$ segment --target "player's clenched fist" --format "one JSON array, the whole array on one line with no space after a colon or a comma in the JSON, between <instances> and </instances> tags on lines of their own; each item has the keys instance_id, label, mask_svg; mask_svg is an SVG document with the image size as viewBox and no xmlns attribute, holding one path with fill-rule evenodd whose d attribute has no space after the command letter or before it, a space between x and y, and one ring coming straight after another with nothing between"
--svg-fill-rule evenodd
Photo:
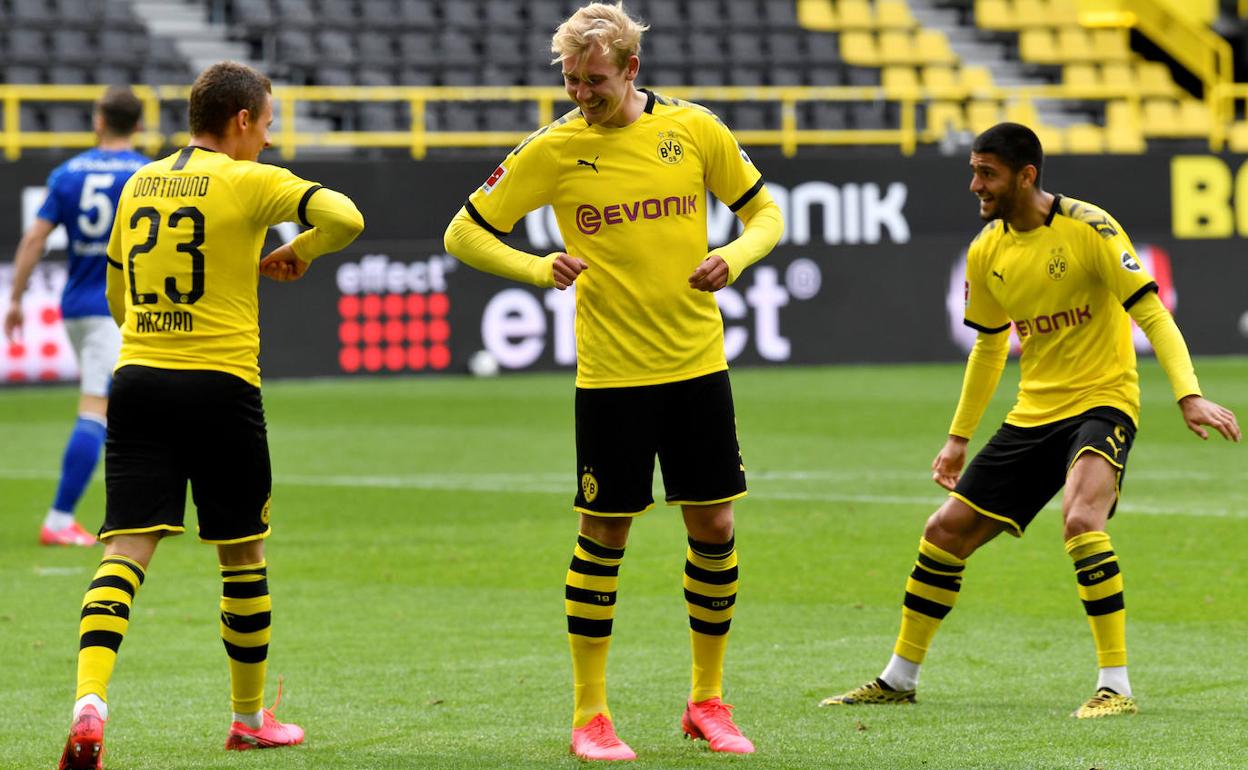
<instances>
[{"instance_id":1,"label":"player's clenched fist","mask_svg":"<svg viewBox=\"0 0 1248 770\"><path fill-rule=\"evenodd\" d=\"M580 273L589 267L585 261L562 252L554 252L547 258L553 258L552 271L555 288L562 291L568 287L576 280Z\"/></svg>"}]
</instances>

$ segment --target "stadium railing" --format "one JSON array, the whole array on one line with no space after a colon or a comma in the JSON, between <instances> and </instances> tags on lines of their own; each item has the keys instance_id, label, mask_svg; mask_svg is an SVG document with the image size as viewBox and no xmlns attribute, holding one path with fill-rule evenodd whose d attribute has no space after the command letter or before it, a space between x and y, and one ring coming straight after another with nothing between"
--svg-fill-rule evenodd
<instances>
[{"instance_id":1,"label":"stadium railing","mask_svg":"<svg viewBox=\"0 0 1248 770\"><path fill-rule=\"evenodd\" d=\"M563 90L549 87L361 87L275 86L273 92L277 107L277 121L271 143L287 161L304 148L377 148L406 149L414 159L424 158L431 148L513 147L534 130L554 120L556 106L571 107ZM781 107L779 129L736 131L737 138L745 145L778 147L787 156L794 156L801 146L896 146L903 155L912 155L921 142L940 142L944 132L920 126L919 108L931 101L970 99L1007 104L1032 103L1048 100L1085 102L1096 105L1119 100L1138 107L1139 94L1130 89L1116 90L1100 85L1093 88L1065 83L1022 87L985 87L966 94L931 94L921 87L907 94L892 93L882 87L852 86L806 87L664 87L663 95L698 101L724 102L743 101L774 103ZM16 160L25 149L90 147L96 140L90 132L25 131L20 126L21 104L32 102L93 102L104 91L102 86L0 85L0 103L3 107L0 143L6 159ZM411 115L410 129L403 131L304 131L299 126L299 104L386 102L407 104ZM527 102L536 105L536 123L513 130L471 131L441 131L428 129L427 110L429 104L483 101ZM797 110L800 104L818 102L883 102L896 106L897 126L880 130L800 128ZM162 125L163 106L187 101L189 86L136 86L134 91L145 103L144 127L138 143L152 153L165 146L177 146L188 140L184 125L170 127ZM1220 117L1210 135L1210 144L1221 141L1231 126ZM1229 111L1214 113L1225 119Z\"/></svg>"}]
</instances>

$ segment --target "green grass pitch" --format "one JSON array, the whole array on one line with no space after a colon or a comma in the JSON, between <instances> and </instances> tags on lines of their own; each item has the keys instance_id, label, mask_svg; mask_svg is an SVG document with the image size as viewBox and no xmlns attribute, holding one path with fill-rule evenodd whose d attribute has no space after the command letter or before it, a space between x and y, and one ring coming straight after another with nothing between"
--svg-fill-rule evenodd
<instances>
[{"instance_id":1,"label":"green grass pitch","mask_svg":"<svg viewBox=\"0 0 1248 770\"><path fill-rule=\"evenodd\" d=\"M972 558L959 604L946 621L925 666L916 707L818 709L817 700L877 675L892 647L903 589L924 520L943 499L928 474L956 401L962 368L955 365L735 370L739 428L752 492L737 508L741 590L729 651L726 696L758 754L723 758L680 738L678 723L689 678L687 624L680 584L684 547L678 514L661 505L637 522L624 564L608 681L617 728L639 755L638 768L969 768L1170 769L1243 767L1248 579L1243 550L1248 519L1248 447L1193 438L1182 425L1164 377L1151 359L1142 365L1145 414L1111 533L1125 573L1132 680L1142 708L1138 716L1084 723L1067 716L1093 690L1096 661L1054 507L1041 514L1022 542L1004 536ZM271 382L265 389L275 481L269 560L275 614L268 699L285 677L280 715L307 728L307 744L291 750L227 755L228 681L215 613L220 589L213 550L189 535L163 543L138 598L111 691L107 767L117 770L244 768L569 768L570 673L561 592L575 531L571 377L563 374L476 379L459 378ZM50 499L77 392L60 388L0 390L0 694L0 768L53 768L63 742L73 695L78 606L100 550L48 550L35 545L38 523ZM1248 358L1197 361L1206 393L1248 418ZM985 441L1012 401L1018 370L1011 365L972 448ZM99 470L80 511L87 527L98 526L104 504Z\"/></svg>"}]
</instances>

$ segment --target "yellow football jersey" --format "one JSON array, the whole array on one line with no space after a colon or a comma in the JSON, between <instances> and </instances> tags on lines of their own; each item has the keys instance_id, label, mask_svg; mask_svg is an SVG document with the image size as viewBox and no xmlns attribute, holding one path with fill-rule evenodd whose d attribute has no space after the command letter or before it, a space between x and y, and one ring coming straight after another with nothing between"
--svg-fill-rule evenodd
<instances>
[{"instance_id":1,"label":"yellow football jersey","mask_svg":"<svg viewBox=\"0 0 1248 770\"><path fill-rule=\"evenodd\" d=\"M647 92L648 100L640 119L621 129L591 125L575 110L520 143L465 205L476 222L501 237L524 215L544 205L552 204L567 252L590 265L576 280L577 387L590 388L646 385L683 380L726 369L722 320L713 294L689 288L688 277L707 256L707 189L736 212L763 189L763 179L726 126L704 107Z\"/></svg>"},{"instance_id":2,"label":"yellow football jersey","mask_svg":"<svg viewBox=\"0 0 1248 770\"><path fill-rule=\"evenodd\" d=\"M1014 325L1022 344L1019 398L1005 422L1021 427L1031 427L1074 416L1096 406L1113 406L1139 422L1139 383L1128 308L1158 286L1139 263L1127 234L1108 213L1090 204L1058 195L1045 225L1024 233L1011 229L1000 219L988 224L968 249L965 324L983 332L1000 333Z\"/></svg>"},{"instance_id":3,"label":"yellow football jersey","mask_svg":"<svg viewBox=\"0 0 1248 770\"><path fill-rule=\"evenodd\" d=\"M287 221L307 222L305 212L310 197L320 187L280 167L232 159L225 154L189 146L139 169L122 191L108 249L109 264L124 280L125 314L118 367L130 364L176 369L214 370L231 373L259 387L258 266L268 226Z\"/></svg>"}]
</instances>

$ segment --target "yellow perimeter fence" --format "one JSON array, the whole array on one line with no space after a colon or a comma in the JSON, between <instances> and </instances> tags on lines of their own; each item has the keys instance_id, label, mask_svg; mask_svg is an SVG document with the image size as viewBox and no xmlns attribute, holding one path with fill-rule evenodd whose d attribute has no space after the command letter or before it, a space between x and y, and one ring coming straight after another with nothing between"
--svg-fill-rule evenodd
<instances>
[{"instance_id":1,"label":"yellow perimeter fence","mask_svg":"<svg viewBox=\"0 0 1248 770\"><path fill-rule=\"evenodd\" d=\"M532 131L554 120L556 108L571 109L565 93L557 87L310 87L274 86L277 117L271 141L284 160L293 159L302 148L386 148L407 150L413 158L424 158L431 148L511 147L521 141ZM903 155L912 155L920 143L939 142L945 129L921 126L918 106L931 102L934 96L920 89L903 94L879 87L664 87L663 94L692 101L770 103L779 105L780 127L773 130L740 130L735 133L743 145L779 147L786 156L795 155L802 146L896 146ZM70 102L91 104L104 91L102 86L0 85L0 144L7 160L17 159L25 149L90 147L96 140L90 132L44 132L25 130L20 124L22 103ZM407 103L412 120L407 131L305 131L299 126L299 105L366 102ZM534 124L503 131L432 131L427 128L426 112L430 104L442 102L524 102L536 105ZM1047 100L1096 102L1121 101L1137 109L1140 96L1129 89L1119 93L1101 86L1093 89L1065 84L1009 88L987 87L968 94L941 94L938 101L947 104L968 99L1002 105L1031 107ZM825 130L800 127L798 105L815 102L884 102L896 105L897 127L877 130ZM135 86L134 91L145 103L144 130L138 142L151 153L186 142L185 125L162 126L163 107L185 104L189 91L187 86ZM1233 112L1235 101L1248 99L1248 85L1232 85L1211 89L1206 100L1211 115L1210 148L1219 151L1228 137L1234 135ZM969 125L971 132L983 126Z\"/></svg>"}]
</instances>

